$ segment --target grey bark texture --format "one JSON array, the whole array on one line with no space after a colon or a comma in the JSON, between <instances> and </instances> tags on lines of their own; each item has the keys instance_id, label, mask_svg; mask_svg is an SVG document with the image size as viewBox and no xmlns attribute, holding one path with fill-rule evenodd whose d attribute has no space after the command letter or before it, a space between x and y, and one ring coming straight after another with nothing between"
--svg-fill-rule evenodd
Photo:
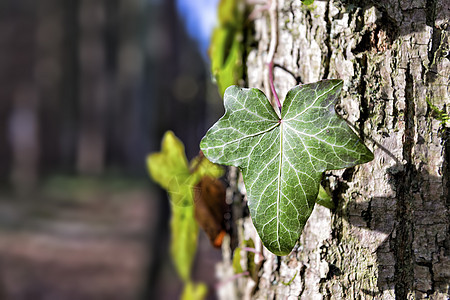
<instances>
[{"instance_id":1,"label":"grey bark texture","mask_svg":"<svg viewBox=\"0 0 450 300\"><path fill-rule=\"evenodd\" d=\"M449 224L450 180L450 123L441 120L442 112L449 113L449 30L450 2L446 0L315 1L311 6L302 5L300 0L277 0L277 27L270 26L269 14L263 11L255 18L246 64L248 86L261 88L269 95L266 60L272 31L277 30L278 41L274 59L275 86L281 99L295 84L312 82L327 78L339 78L344 80L343 96L337 110L355 129L376 156L372 162L346 170L327 172L323 182L332 192L336 207L332 210L316 205L296 248L290 255L282 257L275 256L262 247L249 217L238 219L238 245L242 247L249 238L255 241L255 249L262 252L263 257L256 255L254 259L259 266L256 277L245 276L233 281L226 280L231 274L231 252L224 248L224 262L217 268L223 281L218 293L222 298L259 299L448 299L450 278L450 247ZM239 181L230 187L229 197L246 192ZM235 216L243 208L235 201ZM241 250L242 261L247 259L246 251Z\"/></svg>"}]
</instances>

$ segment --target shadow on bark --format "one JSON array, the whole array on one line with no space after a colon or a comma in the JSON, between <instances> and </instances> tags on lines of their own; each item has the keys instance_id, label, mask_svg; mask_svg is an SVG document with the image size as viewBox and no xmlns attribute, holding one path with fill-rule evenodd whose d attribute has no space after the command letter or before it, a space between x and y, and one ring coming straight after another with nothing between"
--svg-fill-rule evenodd
<instances>
[{"instance_id":1,"label":"shadow on bark","mask_svg":"<svg viewBox=\"0 0 450 300\"><path fill-rule=\"evenodd\" d=\"M424 163L417 168L411 164L397 164L389 168L387 172L392 189L395 193L395 197L373 197L369 202L359 203L351 200L346 210L337 209L336 214L351 224L353 228L373 231L374 235L385 234L385 238L376 249L378 268L378 287L379 291L363 290L365 294L372 297L381 296L382 292L388 290L395 290L396 299L406 299L411 293L420 298L427 298L437 293L449 293L447 268L449 263L450 249L450 234L448 230L448 210L450 202L450 134L447 130L443 135L445 154L441 177L432 176L420 168ZM338 266L331 265L329 277L344 275ZM353 173L350 168L348 172Z\"/></svg>"}]
</instances>

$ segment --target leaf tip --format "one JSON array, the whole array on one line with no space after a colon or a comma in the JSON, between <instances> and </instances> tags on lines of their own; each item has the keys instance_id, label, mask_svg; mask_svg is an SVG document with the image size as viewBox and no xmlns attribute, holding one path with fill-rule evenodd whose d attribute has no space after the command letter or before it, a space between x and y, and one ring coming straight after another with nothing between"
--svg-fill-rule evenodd
<instances>
[{"instance_id":1,"label":"leaf tip","mask_svg":"<svg viewBox=\"0 0 450 300\"><path fill-rule=\"evenodd\" d=\"M240 90L241 88L239 86L235 85L230 85L232 86L228 86L225 90L224 95L224 99L230 95L233 95L235 92Z\"/></svg>"},{"instance_id":2,"label":"leaf tip","mask_svg":"<svg viewBox=\"0 0 450 300\"><path fill-rule=\"evenodd\" d=\"M293 249L289 250L277 250L273 249L275 250L268 249L269 251L278 256L285 256L290 254L292 250Z\"/></svg>"},{"instance_id":3,"label":"leaf tip","mask_svg":"<svg viewBox=\"0 0 450 300\"><path fill-rule=\"evenodd\" d=\"M373 160L374 158L374 154L371 150L367 148L367 152L365 156L366 162L369 162Z\"/></svg>"}]
</instances>

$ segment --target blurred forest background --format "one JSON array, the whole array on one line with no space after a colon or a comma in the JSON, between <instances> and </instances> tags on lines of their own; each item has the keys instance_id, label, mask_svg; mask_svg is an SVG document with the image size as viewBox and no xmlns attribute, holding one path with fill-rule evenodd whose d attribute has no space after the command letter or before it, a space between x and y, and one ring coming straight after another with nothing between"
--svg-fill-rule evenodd
<instances>
[{"instance_id":1,"label":"blurred forest background","mask_svg":"<svg viewBox=\"0 0 450 300\"><path fill-rule=\"evenodd\" d=\"M192 15L180 16L176 10L186 12L183 1L169 0L1 0L0 8L0 299L173 299L179 296L181 285L171 265L168 250L168 224L170 211L167 196L148 179L144 158L149 152L159 151L162 134L170 128L185 143L188 159L197 154L199 141L207 129L222 112L222 105L215 86L211 82L204 42L199 45L185 30L195 31L189 24L193 19ZM201 236L198 254L203 259L197 262L194 276L212 285L214 281L213 269L214 261L220 258L220 251L211 249L206 238ZM215 18L215 11L209 11L209 19Z\"/></svg>"}]
</instances>

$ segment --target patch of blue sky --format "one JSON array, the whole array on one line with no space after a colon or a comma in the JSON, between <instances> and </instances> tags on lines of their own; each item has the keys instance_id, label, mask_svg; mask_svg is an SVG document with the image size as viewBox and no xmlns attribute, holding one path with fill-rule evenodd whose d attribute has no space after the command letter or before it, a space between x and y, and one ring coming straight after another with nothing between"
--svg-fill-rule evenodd
<instances>
[{"instance_id":1,"label":"patch of blue sky","mask_svg":"<svg viewBox=\"0 0 450 300\"><path fill-rule=\"evenodd\" d=\"M186 25L188 34L196 41L202 55L206 59L208 59L207 51L209 47L211 34L217 23L217 7L219 0L177 0L177 10Z\"/></svg>"}]
</instances>

